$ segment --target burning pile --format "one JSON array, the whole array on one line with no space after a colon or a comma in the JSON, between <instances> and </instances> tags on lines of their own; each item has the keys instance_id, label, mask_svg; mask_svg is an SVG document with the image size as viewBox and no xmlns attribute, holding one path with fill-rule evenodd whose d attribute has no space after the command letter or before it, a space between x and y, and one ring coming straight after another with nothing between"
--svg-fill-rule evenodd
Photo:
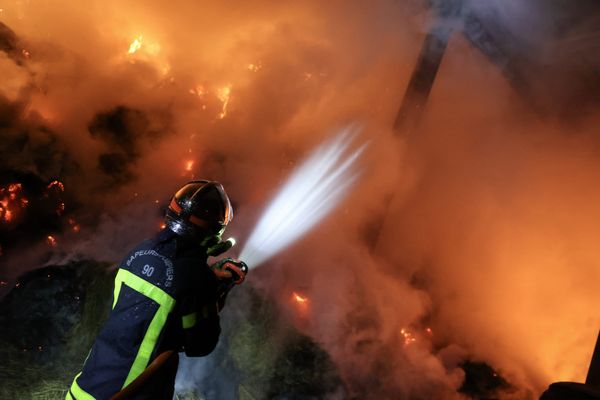
<instances>
[{"instance_id":1,"label":"burning pile","mask_svg":"<svg viewBox=\"0 0 600 400\"><path fill-rule=\"evenodd\" d=\"M29 200L24 196L21 183L12 183L8 185L0 188L0 222L7 224L12 224L19 218L23 210L27 207Z\"/></svg>"},{"instance_id":2,"label":"burning pile","mask_svg":"<svg viewBox=\"0 0 600 400\"><path fill-rule=\"evenodd\" d=\"M255 250L248 255L266 263L250 279L302 318L301 327L330 353L351 395L357 398L452 398L460 390L466 358L486 361L525 392L539 393L550 380L575 378L585 370L588 336L595 336L598 318L590 316L600 300L596 287L600 212L597 123L590 106L598 87L593 73L580 73L579 62L597 67L594 31L562 21L540 2L460 2L471 8L465 21L448 21L439 28L419 1L268 2L227 4L184 1L172 6L115 1L71 2L60 8L50 2L12 2L1 7L0 16L18 35L0 23L0 209L0 277L7 288L23 270L35 268L52 257L87 257L115 262L137 241L156 231L163 207L182 180L202 178L222 180L234 201L237 215L230 233ZM369 167L346 205L314 233L267 262L262 250L285 240L276 233L246 242L262 209L303 157L344 123L363 121L365 136L373 141L365 155ZM440 30L464 24L474 35L450 41L423 117L423 129L408 145L389 130L426 30L434 42ZM499 32L485 30L498 25L511 32L507 37L528 38L527 46L517 40L505 49L489 47ZM300 228L323 209L320 203L293 218L293 227ZM527 106L549 100L568 103L559 113L542 107L533 114ZM374 251L369 244L382 224L381 247ZM476 15L494 15L494 24L479 24ZM554 25L569 33L557 44ZM293 197L301 205L310 197L302 192ZM518 47L516 61L503 56ZM350 179L341 179L330 186L341 187ZM429 1L445 7L455 2ZM525 102L514 101L526 90ZM435 338L423 326L435 328Z\"/></svg>"}]
</instances>

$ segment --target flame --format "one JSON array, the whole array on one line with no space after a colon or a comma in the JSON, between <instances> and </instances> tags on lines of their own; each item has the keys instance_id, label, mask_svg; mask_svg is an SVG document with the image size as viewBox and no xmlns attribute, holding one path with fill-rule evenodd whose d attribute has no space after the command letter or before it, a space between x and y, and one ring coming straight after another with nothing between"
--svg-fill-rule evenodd
<instances>
[{"instance_id":1,"label":"flame","mask_svg":"<svg viewBox=\"0 0 600 400\"><path fill-rule=\"evenodd\" d=\"M47 190L46 195L47 197L49 191L54 189L55 193L57 193L60 200L60 194L64 192L65 191L65 187L63 183L57 180L54 180L48 184L46 190ZM64 214L66 208L65 203L59 200L59 203L58 203L55 211L58 216L60 216Z\"/></svg>"},{"instance_id":2,"label":"flame","mask_svg":"<svg viewBox=\"0 0 600 400\"><path fill-rule=\"evenodd\" d=\"M65 191L65 187L63 183L57 180L55 180L48 184L47 189L49 190L54 187L58 188L61 192L63 192Z\"/></svg>"},{"instance_id":3,"label":"flame","mask_svg":"<svg viewBox=\"0 0 600 400\"><path fill-rule=\"evenodd\" d=\"M0 187L0 222L10 223L14 221L16 214L21 210L27 207L29 200L22 195L22 185L19 183L12 183L5 187Z\"/></svg>"},{"instance_id":4,"label":"flame","mask_svg":"<svg viewBox=\"0 0 600 400\"><path fill-rule=\"evenodd\" d=\"M230 83L227 86L220 88L217 89L216 94L217 98L222 102L222 110L220 114L219 115L219 119L223 119L227 115L231 92L232 87Z\"/></svg>"},{"instance_id":5,"label":"flame","mask_svg":"<svg viewBox=\"0 0 600 400\"><path fill-rule=\"evenodd\" d=\"M400 332L404 340L404 345L407 346L413 343L417 340L413 333L404 328L402 328Z\"/></svg>"},{"instance_id":6,"label":"flame","mask_svg":"<svg viewBox=\"0 0 600 400\"><path fill-rule=\"evenodd\" d=\"M186 162L186 171L190 172L192 169L194 165L194 160L190 160Z\"/></svg>"},{"instance_id":7,"label":"flame","mask_svg":"<svg viewBox=\"0 0 600 400\"><path fill-rule=\"evenodd\" d=\"M57 244L57 242L53 235L48 235L46 239L47 242L50 246L55 247Z\"/></svg>"},{"instance_id":8,"label":"flame","mask_svg":"<svg viewBox=\"0 0 600 400\"><path fill-rule=\"evenodd\" d=\"M296 302L301 304L306 303L310 300L306 297L299 294L295 292L293 292L293 298Z\"/></svg>"},{"instance_id":9,"label":"flame","mask_svg":"<svg viewBox=\"0 0 600 400\"><path fill-rule=\"evenodd\" d=\"M138 50L140 50L142 46L143 37L144 36L140 35L138 37L134 38L134 39L131 43L128 50L128 54L131 55L135 54Z\"/></svg>"}]
</instances>

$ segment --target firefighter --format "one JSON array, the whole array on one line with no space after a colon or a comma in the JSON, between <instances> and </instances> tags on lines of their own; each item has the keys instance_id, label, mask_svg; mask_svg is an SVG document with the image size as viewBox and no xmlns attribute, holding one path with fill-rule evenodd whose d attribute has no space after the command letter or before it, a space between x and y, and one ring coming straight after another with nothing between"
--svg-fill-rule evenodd
<instances>
[{"instance_id":1,"label":"firefighter","mask_svg":"<svg viewBox=\"0 0 600 400\"><path fill-rule=\"evenodd\" d=\"M166 212L166 227L153 239L143 242L126 256L119 266L115 281L111 312L90 351L81 371L75 378L66 396L66 400L105 400L138 385L136 392L126 397L132 399L172 399L177 368L177 351L184 351L187 356L196 357L208 355L216 346L220 333L219 313L229 289L244 280L247 269L244 263L231 259L224 259L208 267L207 257L230 247L221 242L221 236L233 215L231 204L221 184L213 181L193 181L185 185L174 195ZM158 356L168 352L174 355L166 367L139 386L143 373Z\"/></svg>"}]
</instances>

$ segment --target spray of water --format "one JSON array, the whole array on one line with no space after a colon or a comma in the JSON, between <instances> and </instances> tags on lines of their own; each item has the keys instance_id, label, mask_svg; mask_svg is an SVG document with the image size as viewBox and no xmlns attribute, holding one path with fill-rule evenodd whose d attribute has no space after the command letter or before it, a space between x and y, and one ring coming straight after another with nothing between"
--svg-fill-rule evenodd
<instances>
[{"instance_id":1,"label":"spray of water","mask_svg":"<svg viewBox=\"0 0 600 400\"><path fill-rule=\"evenodd\" d=\"M290 177L288 181L268 206L238 257L247 263L250 268L255 268L305 234L335 208L343 198L360 174L355 163L367 145L362 145L355 149L350 148L358 132L357 127L347 127L330 140L316 149Z\"/></svg>"}]
</instances>

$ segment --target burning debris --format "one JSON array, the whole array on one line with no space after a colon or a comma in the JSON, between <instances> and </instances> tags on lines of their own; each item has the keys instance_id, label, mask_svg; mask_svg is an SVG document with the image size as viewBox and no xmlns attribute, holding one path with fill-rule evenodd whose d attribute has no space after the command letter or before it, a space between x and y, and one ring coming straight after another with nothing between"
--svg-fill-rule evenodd
<instances>
[{"instance_id":1,"label":"burning debris","mask_svg":"<svg viewBox=\"0 0 600 400\"><path fill-rule=\"evenodd\" d=\"M131 43L128 50L128 54L131 55L135 54L138 50L140 50L142 46L143 36L141 35L137 37L131 42Z\"/></svg>"},{"instance_id":2,"label":"burning debris","mask_svg":"<svg viewBox=\"0 0 600 400\"><path fill-rule=\"evenodd\" d=\"M232 88L231 84L228 84L228 85L217 89L216 94L217 98L222 102L222 109L218 116L220 120L221 119L225 118L227 116L231 93Z\"/></svg>"},{"instance_id":3,"label":"burning debris","mask_svg":"<svg viewBox=\"0 0 600 400\"><path fill-rule=\"evenodd\" d=\"M18 183L12 183L0 188L0 221L9 224L14 223L19 218L21 214L28 205L29 201L23 194L22 184Z\"/></svg>"},{"instance_id":4,"label":"burning debris","mask_svg":"<svg viewBox=\"0 0 600 400\"><path fill-rule=\"evenodd\" d=\"M293 292L292 295L293 300L297 303L300 304L304 304L308 303L309 299L306 297L299 294L295 292Z\"/></svg>"},{"instance_id":5,"label":"burning debris","mask_svg":"<svg viewBox=\"0 0 600 400\"><path fill-rule=\"evenodd\" d=\"M598 105L597 6L590 2L534 2L378 2L367 10L361 2L267 6L238 4L241 12L233 14L216 3L201 13L191 1L165 12L152 6L140 13L133 5L108 3L117 20L124 15L140 30L133 33L120 25L111 30L112 18L83 11L78 19L45 5L26 2L2 6L2 21L18 29L27 44L0 22L0 70L5 78L0 86L0 240L4 254L0 260L3 283L15 281L4 274L40 265L28 259L35 243L49 253L58 239L61 247L112 259L126 245L157 229L157 203L183 177L217 177L230 182L241 208L237 218L240 233L250 232L257 211L290 168L330 127L354 120L366 121L365 134L374 142L366 158L371 168L360 181L360 191L315 235L310 248L299 245L303 268L280 272L295 259L286 253L264 262L256 277L266 288L293 281L277 298L295 311L310 304L310 321L305 330L331 354L337 366L357 373L343 378L356 398L372 398L388 384L391 397L447 398L460 390L461 382L437 347L455 345L492 368L473 380L492 381L498 371L505 371L525 393L540 393L550 376L574 376L587 356L583 329L591 330L588 310L598 303L598 292L579 279L597 272L598 211L596 143L594 106ZM423 122L413 137L392 139L389 128L406 87L416 87L408 109L418 109ZM371 253L358 251L368 246L357 232L376 219L390 225L381 232L382 246ZM282 237L272 234L244 243L262 258ZM356 296L359 304L375 298L371 315L346 319L357 308L346 299ZM297 229L321 210L322 203L314 202L291 223ZM385 219L381 208L389 192L397 193ZM547 307L559 293L562 302L549 315ZM431 320L436 332L420 329L422 319ZM44 343L32 341L27 353L38 353L35 349ZM378 275L393 283L383 290ZM305 287L310 299L290 288ZM582 288L575 293L564 293L565 286ZM59 176L68 186L49 183ZM489 394L486 386L469 393ZM252 392L258 396L269 391L263 387ZM350 338L337 344L330 336ZM428 54L438 59L433 69ZM298 204L309 203L305 192ZM430 3L434 12L420 8ZM373 388L374 375L382 380Z\"/></svg>"},{"instance_id":6,"label":"burning debris","mask_svg":"<svg viewBox=\"0 0 600 400\"><path fill-rule=\"evenodd\" d=\"M57 241L55 237L51 235L48 235L46 238L47 243L52 247L56 247L57 243Z\"/></svg>"}]
</instances>

